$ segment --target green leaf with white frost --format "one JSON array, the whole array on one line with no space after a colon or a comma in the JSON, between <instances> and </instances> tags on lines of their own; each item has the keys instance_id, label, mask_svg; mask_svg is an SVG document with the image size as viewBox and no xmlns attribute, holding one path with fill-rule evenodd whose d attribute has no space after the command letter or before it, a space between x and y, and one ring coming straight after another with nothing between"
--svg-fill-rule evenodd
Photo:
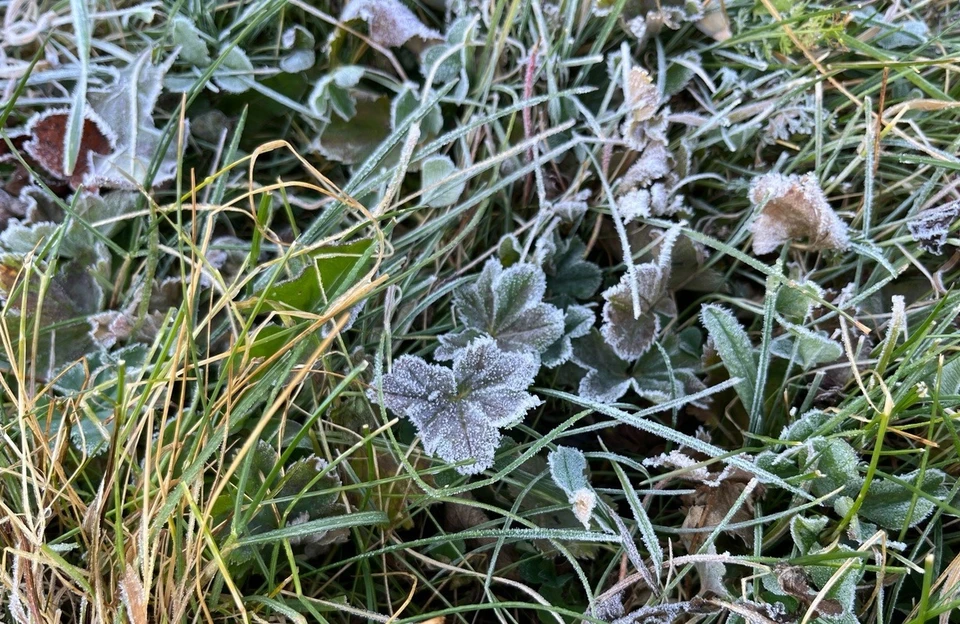
<instances>
[{"instance_id":1,"label":"green leaf with white frost","mask_svg":"<svg viewBox=\"0 0 960 624\"><path fill-rule=\"evenodd\" d=\"M243 93L249 89L248 79L252 81L253 65L246 53L237 46L233 46L226 53L220 66L214 75L214 81L219 88L230 93ZM224 55L223 48L219 54Z\"/></svg>"},{"instance_id":2,"label":"green leaf with white frost","mask_svg":"<svg viewBox=\"0 0 960 624\"><path fill-rule=\"evenodd\" d=\"M920 495L921 493L942 501L948 492L947 482L948 478L943 471L935 469L927 469L922 476L919 470L903 475L895 475L902 481L906 483L909 487L894 482L888 479L874 480L871 484L859 510L860 515L887 529L894 530L915 526L928 517L936 507L934 502Z\"/></svg>"},{"instance_id":3,"label":"green leaf with white frost","mask_svg":"<svg viewBox=\"0 0 960 624\"><path fill-rule=\"evenodd\" d=\"M789 360L795 360L805 369L809 369L815 366L836 361L843 356L843 348L839 343L831 339L823 332L815 331L780 319L781 325L786 329L788 333L778 337L772 342L770 347L771 353L781 358Z\"/></svg>"},{"instance_id":4,"label":"green leaf with white frost","mask_svg":"<svg viewBox=\"0 0 960 624\"><path fill-rule=\"evenodd\" d=\"M740 378L735 387L736 391L744 407L749 410L753 404L758 365L757 355L744 329L730 311L713 304L703 305L701 319L719 355L731 378Z\"/></svg>"},{"instance_id":5,"label":"green leaf with white frost","mask_svg":"<svg viewBox=\"0 0 960 624\"><path fill-rule=\"evenodd\" d=\"M453 180L448 180L457 175L458 169L451 159L445 155L435 155L424 160L421 165L421 184L423 191L422 199L425 205L432 207L442 207L455 204L465 188L465 179Z\"/></svg>"},{"instance_id":6,"label":"green leaf with white frost","mask_svg":"<svg viewBox=\"0 0 960 624\"><path fill-rule=\"evenodd\" d=\"M575 491L590 486L586 476L587 462L583 452L572 447L560 446L548 455L548 463L552 480L571 497Z\"/></svg>"}]
</instances>

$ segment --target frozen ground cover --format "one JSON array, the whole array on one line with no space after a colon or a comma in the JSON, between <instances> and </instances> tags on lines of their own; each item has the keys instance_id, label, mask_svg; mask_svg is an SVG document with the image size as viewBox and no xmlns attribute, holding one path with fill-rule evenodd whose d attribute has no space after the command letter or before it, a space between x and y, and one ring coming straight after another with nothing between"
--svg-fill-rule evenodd
<instances>
[{"instance_id":1,"label":"frozen ground cover","mask_svg":"<svg viewBox=\"0 0 960 624\"><path fill-rule=\"evenodd\" d=\"M90 0L0 0L0 526L3 622L300 622L881 623L952 622L960 602L959 294L960 10L951 0L846 3L772 0L241 0L237 2Z\"/></svg>"}]
</instances>

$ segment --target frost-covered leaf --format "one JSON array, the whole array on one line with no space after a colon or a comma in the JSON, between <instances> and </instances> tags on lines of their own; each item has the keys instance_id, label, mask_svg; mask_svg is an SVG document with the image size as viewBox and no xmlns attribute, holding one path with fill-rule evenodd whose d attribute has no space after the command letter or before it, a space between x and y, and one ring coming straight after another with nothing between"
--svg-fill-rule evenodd
<instances>
[{"instance_id":1,"label":"frost-covered leaf","mask_svg":"<svg viewBox=\"0 0 960 624\"><path fill-rule=\"evenodd\" d=\"M587 466L586 459L582 452L570 447L559 446L556 450L549 453L548 460L551 476L556 484L566 493L574 514L588 530L592 514L597 502L596 495L590 487L586 474Z\"/></svg>"},{"instance_id":2,"label":"frost-covered leaf","mask_svg":"<svg viewBox=\"0 0 960 624\"><path fill-rule=\"evenodd\" d=\"M368 35L373 42L386 47L400 47L415 37L425 41L442 40L443 36L439 32L424 25L410 9L398 0L350 0L341 13L340 22L346 22L359 19L367 23Z\"/></svg>"},{"instance_id":3,"label":"frost-covered leaf","mask_svg":"<svg viewBox=\"0 0 960 624\"><path fill-rule=\"evenodd\" d=\"M253 65L245 51L235 45L227 51L221 64L214 75L214 81L219 88L228 93L243 93L250 89L247 79L253 75L254 70ZM219 52L218 56L224 54L224 45Z\"/></svg>"},{"instance_id":4,"label":"frost-covered leaf","mask_svg":"<svg viewBox=\"0 0 960 624\"><path fill-rule=\"evenodd\" d=\"M540 354L564 335L565 315L559 308L543 302L546 286L546 276L538 266L528 263L520 263L504 269L496 258L487 261L476 283L458 289L454 294L453 303L457 317L464 326L463 332L440 337L441 345L434 355L439 359L450 359L473 336L484 334L492 337L500 348L506 351L524 351Z\"/></svg>"},{"instance_id":5,"label":"frost-covered leaf","mask_svg":"<svg viewBox=\"0 0 960 624\"><path fill-rule=\"evenodd\" d=\"M823 516L817 516L814 518L806 518L802 516L795 516L790 523L790 532L794 542L802 556L820 549L819 536L826 527L828 523L828 519Z\"/></svg>"},{"instance_id":6,"label":"frost-covered leaf","mask_svg":"<svg viewBox=\"0 0 960 624\"><path fill-rule=\"evenodd\" d=\"M805 370L818 365L833 362L842 357L843 349L839 343L831 339L823 332L811 330L802 326L793 324L781 319L781 325L786 329L787 333L774 339L770 345L770 353L787 360L796 359Z\"/></svg>"},{"instance_id":7,"label":"frost-covered leaf","mask_svg":"<svg viewBox=\"0 0 960 624\"><path fill-rule=\"evenodd\" d=\"M571 198L551 202L548 206L549 211L560 218L562 222L569 224L577 223L588 210L588 201L591 195L591 191L587 189L579 192Z\"/></svg>"},{"instance_id":8,"label":"frost-covered leaf","mask_svg":"<svg viewBox=\"0 0 960 624\"><path fill-rule=\"evenodd\" d=\"M440 154L429 157L421 163L421 187L425 190L422 199L425 205L433 207L442 207L451 205L456 203L465 188L466 181L462 179L458 181L446 182L448 178L456 175L458 169L449 156Z\"/></svg>"},{"instance_id":9,"label":"frost-covered leaf","mask_svg":"<svg viewBox=\"0 0 960 624\"><path fill-rule=\"evenodd\" d=\"M89 176L92 182L103 187L135 190L146 183L147 174L157 153L163 131L156 127L153 117L154 109L163 85L163 78L174 61L173 55L162 65L153 65L150 61L150 51L146 50L119 73L114 83L101 92L91 92L89 96L91 106L101 118L108 121L116 136L116 149L106 155L94 155L93 160L95 167ZM176 140L170 142L157 170L151 181L156 187L175 178L178 157Z\"/></svg>"},{"instance_id":10,"label":"frost-covered leaf","mask_svg":"<svg viewBox=\"0 0 960 624\"><path fill-rule=\"evenodd\" d=\"M911 490L888 479L872 481L858 513L884 528L892 530L915 526L931 515L936 505L928 499L917 495ZM901 480L911 485L919 491L942 501L950 489L946 485L947 475L940 470L929 468L924 471L922 481L920 470L903 475L895 475Z\"/></svg>"},{"instance_id":11,"label":"frost-covered leaf","mask_svg":"<svg viewBox=\"0 0 960 624\"><path fill-rule=\"evenodd\" d=\"M948 235L952 226L960 215L960 200L956 200L939 207L923 211L911 218L908 223L908 227L911 237L918 242L925 251L940 256L943 247L947 242Z\"/></svg>"},{"instance_id":12,"label":"frost-covered leaf","mask_svg":"<svg viewBox=\"0 0 960 624\"><path fill-rule=\"evenodd\" d=\"M838 488L842 488L839 494L854 497L858 494L862 480L859 470L860 460L855 450L844 440L837 437L827 439L817 439L813 441L815 467L820 476L812 482L812 490L816 496L824 496Z\"/></svg>"},{"instance_id":13,"label":"frost-covered leaf","mask_svg":"<svg viewBox=\"0 0 960 624\"><path fill-rule=\"evenodd\" d=\"M509 267L519 262L522 255L522 246L517 237L513 234L508 234L501 238L498 248L497 255L503 267Z\"/></svg>"},{"instance_id":14,"label":"frost-covered leaf","mask_svg":"<svg viewBox=\"0 0 960 624\"><path fill-rule=\"evenodd\" d=\"M697 376L696 371L699 361L699 332L694 328L690 328L679 334L672 334L664 339L662 347L670 359L668 366L660 349L651 349L632 365L618 357L596 329L574 341L574 353L572 359L577 365L587 370L587 374L581 379L578 392L582 397L602 403L610 403L620 399L630 388L645 399L655 403L662 403L678 397L690 395L705 389L703 382ZM705 407L704 403L697 401L696 406Z\"/></svg>"},{"instance_id":15,"label":"frost-covered leaf","mask_svg":"<svg viewBox=\"0 0 960 624\"><path fill-rule=\"evenodd\" d=\"M591 309L581 305L571 305L565 311L564 334L541 354L543 365L549 368L555 368L568 361L572 355L572 339L579 338L588 334L595 322L596 317Z\"/></svg>"},{"instance_id":16,"label":"frost-covered leaf","mask_svg":"<svg viewBox=\"0 0 960 624\"><path fill-rule=\"evenodd\" d=\"M570 497L578 490L589 487L589 482L586 475L587 467L587 461L582 451L571 447L558 446L556 450L550 452L548 456L548 463L552 480Z\"/></svg>"},{"instance_id":17,"label":"frost-covered leaf","mask_svg":"<svg viewBox=\"0 0 960 624\"><path fill-rule=\"evenodd\" d=\"M620 358L631 361L638 359L649 349L660 330L660 314L674 317L677 313L676 304L667 289L668 276L660 264L646 263L634 267L633 281L630 272L624 274L619 283L604 292L603 322L600 332ZM634 307L633 292L634 287L639 295L639 308Z\"/></svg>"},{"instance_id":18,"label":"frost-covered leaf","mask_svg":"<svg viewBox=\"0 0 960 624\"><path fill-rule=\"evenodd\" d=\"M396 130L410 115L414 114L421 104L420 97L415 89L408 86L396 95L391 105L391 129ZM437 103L420 119L421 137L421 142L438 135L443 127L443 116L440 107Z\"/></svg>"},{"instance_id":19,"label":"frost-covered leaf","mask_svg":"<svg viewBox=\"0 0 960 624\"><path fill-rule=\"evenodd\" d=\"M356 164L365 160L390 133L390 101L384 97L371 100L366 97L356 100L356 114L348 121L338 116L333 116L320 135L315 144L315 149L327 159L347 164Z\"/></svg>"},{"instance_id":20,"label":"frost-covered leaf","mask_svg":"<svg viewBox=\"0 0 960 624\"><path fill-rule=\"evenodd\" d=\"M633 189L618 198L618 207L623 218L626 223L645 218L671 216L676 214L689 212L689 208L685 203L684 195L673 195L666 184L660 182L656 182L648 188L638 189Z\"/></svg>"},{"instance_id":21,"label":"frost-covered leaf","mask_svg":"<svg viewBox=\"0 0 960 624\"><path fill-rule=\"evenodd\" d=\"M118 143L115 131L93 110L86 110L80 142L79 153L72 173L68 175L64 173L65 153L65 140L69 109L49 109L33 116L27 123L25 132L30 138L23 143L23 151L48 174L55 179L68 181L72 188L79 188L91 184L89 178L94 170L94 156L110 154Z\"/></svg>"},{"instance_id":22,"label":"frost-covered leaf","mask_svg":"<svg viewBox=\"0 0 960 624\"><path fill-rule=\"evenodd\" d=\"M341 481L336 471L328 468L328 464L324 459L311 455L287 464L276 478L267 483L266 479L281 461L281 456L275 448L260 439L248 459L250 466L242 493L238 491L240 483L231 484L236 488L229 496L255 497L265 484L268 489L263 503L260 508L240 530L242 536L249 537L280 529L342 514L345 508L338 502ZM289 539L291 545L296 546L309 557L321 551L330 544L342 541L346 538L346 530L322 530L295 535ZM242 562L252 557L255 546L244 546L231 552L231 558L236 562Z\"/></svg>"},{"instance_id":23,"label":"frost-covered leaf","mask_svg":"<svg viewBox=\"0 0 960 624\"><path fill-rule=\"evenodd\" d=\"M182 15L177 15L171 21L171 33L174 46L179 48L178 60L203 68L208 67L212 60L209 54L207 44L192 20Z\"/></svg>"},{"instance_id":24,"label":"frost-covered leaf","mask_svg":"<svg viewBox=\"0 0 960 624\"><path fill-rule=\"evenodd\" d=\"M637 160L626 172L620 182L621 187L645 187L656 181L667 177L672 173L675 166L674 154L668 149L664 143L651 141L646 146Z\"/></svg>"},{"instance_id":25,"label":"frost-covered leaf","mask_svg":"<svg viewBox=\"0 0 960 624\"><path fill-rule=\"evenodd\" d=\"M759 213L752 225L754 253L760 255L772 252L790 240L807 239L810 247L816 250L832 249L845 250L850 244L846 225L831 208L815 176L811 173L802 176L771 173L757 177L751 184L749 196L752 203Z\"/></svg>"},{"instance_id":26,"label":"frost-covered leaf","mask_svg":"<svg viewBox=\"0 0 960 624\"><path fill-rule=\"evenodd\" d=\"M778 290L775 308L777 313L790 320L796 322L803 321L812 309L820 306L818 300L824 299L824 291L817 283L807 280L798 282L797 287L783 287Z\"/></svg>"},{"instance_id":27,"label":"frost-covered leaf","mask_svg":"<svg viewBox=\"0 0 960 624\"><path fill-rule=\"evenodd\" d=\"M10 336L19 336L20 317L25 316L28 325L27 336L32 337L34 324L40 331L35 363L39 377L46 379L65 364L95 350L95 345L88 332L87 317L100 311L104 303L104 293L100 283L110 277L110 255L104 245L98 243L74 258L61 262L46 289L41 306L40 297L40 277L34 273L21 272L21 263L10 256L0 273L0 297L5 301L9 298L9 311L4 318ZM28 354L33 348L27 344ZM26 289L26 304L23 294Z\"/></svg>"},{"instance_id":28,"label":"frost-covered leaf","mask_svg":"<svg viewBox=\"0 0 960 624\"><path fill-rule=\"evenodd\" d=\"M551 297L572 300L584 300L592 298L601 284L602 276L600 269L596 264L585 259L586 245L578 237L563 238L558 235L551 237L543 237L536 242L535 255L546 275L547 285Z\"/></svg>"},{"instance_id":29,"label":"frost-covered leaf","mask_svg":"<svg viewBox=\"0 0 960 624\"><path fill-rule=\"evenodd\" d=\"M474 463L456 467L461 474L476 474L492 466L496 450L501 440L500 429L518 423L530 409L539 405L541 401L525 390L531 385L539 367L538 357L529 353L511 353L501 350L493 339L484 337L475 340L454 356L453 369L427 363L419 357L404 355L395 361L391 372L382 377L383 402L386 408L411 420L417 429L426 451L450 463L473 460ZM371 391L371 399L377 400L377 392Z\"/></svg>"},{"instance_id":30,"label":"frost-covered leaf","mask_svg":"<svg viewBox=\"0 0 960 624\"><path fill-rule=\"evenodd\" d=\"M701 319L729 375L740 379L735 388L743 406L748 410L752 407L757 376L758 358L745 331L731 312L717 305L710 304L702 306Z\"/></svg>"},{"instance_id":31,"label":"frost-covered leaf","mask_svg":"<svg viewBox=\"0 0 960 624\"><path fill-rule=\"evenodd\" d=\"M316 63L315 44L315 39L312 33L299 24L295 24L284 31L281 37L281 43L284 49L288 51L286 55L280 59L280 67L284 72L293 73L303 72L311 68Z\"/></svg>"},{"instance_id":32,"label":"frost-covered leaf","mask_svg":"<svg viewBox=\"0 0 960 624\"><path fill-rule=\"evenodd\" d=\"M890 22L873 6L851 12L852 17L865 26L877 29L869 42L887 50L903 48L917 48L929 41L930 31L926 23L920 20L910 19L901 19L895 22Z\"/></svg>"},{"instance_id":33,"label":"frost-covered leaf","mask_svg":"<svg viewBox=\"0 0 960 624\"><path fill-rule=\"evenodd\" d=\"M632 387L632 377L629 373L629 363L622 360L604 340L598 331L594 330L584 337L575 341L573 360L577 365L587 370L587 374L581 379L578 392L581 397L603 403L612 403L622 397Z\"/></svg>"},{"instance_id":34,"label":"frost-covered leaf","mask_svg":"<svg viewBox=\"0 0 960 624\"><path fill-rule=\"evenodd\" d=\"M364 68L352 65L344 65L325 73L315 84L313 89L307 99L307 103L313 112L322 119L328 119L331 110L344 121L350 121L356 114L357 97L351 90L358 85L365 72Z\"/></svg>"},{"instance_id":35,"label":"frost-covered leaf","mask_svg":"<svg viewBox=\"0 0 960 624\"><path fill-rule=\"evenodd\" d=\"M793 423L785 427L780 434L780 439L786 441L802 442L814 436L818 431L822 427L829 421L832 416L828 413L818 410L810 410L802 415Z\"/></svg>"}]
</instances>

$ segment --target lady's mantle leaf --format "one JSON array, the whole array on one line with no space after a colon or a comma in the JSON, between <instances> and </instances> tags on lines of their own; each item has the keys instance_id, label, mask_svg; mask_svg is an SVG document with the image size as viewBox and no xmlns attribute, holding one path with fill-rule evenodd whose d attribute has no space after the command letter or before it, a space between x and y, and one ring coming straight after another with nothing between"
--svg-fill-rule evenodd
<instances>
[{"instance_id":1,"label":"lady's mantle leaf","mask_svg":"<svg viewBox=\"0 0 960 624\"><path fill-rule=\"evenodd\" d=\"M745 409L751 409L756 382L758 363L757 356L745 331L730 311L715 305L706 305L702 308L701 319L708 332L723 363L731 377L738 377L741 381L734 387Z\"/></svg>"},{"instance_id":2,"label":"lady's mantle leaf","mask_svg":"<svg viewBox=\"0 0 960 624\"><path fill-rule=\"evenodd\" d=\"M583 337L589 333L595 322L595 314L591 309L581 305L571 305L565 310L564 334L541 354L543 364L549 368L555 368L568 361L572 355L572 339Z\"/></svg>"},{"instance_id":3,"label":"lady's mantle leaf","mask_svg":"<svg viewBox=\"0 0 960 624\"><path fill-rule=\"evenodd\" d=\"M382 378L383 406L410 419L416 427L426 450L451 463L473 460L475 463L456 467L461 474L476 474L492 466L495 452L501 441L500 428L512 426L520 421L528 410L541 404L538 398L526 392L539 369L539 359L531 353L509 353L501 350L492 338L480 337L455 354L452 370L443 366L429 364L419 357L404 355L394 362L393 370ZM371 397L377 401L376 393L371 391Z\"/></svg>"},{"instance_id":4,"label":"lady's mantle leaf","mask_svg":"<svg viewBox=\"0 0 960 624\"><path fill-rule=\"evenodd\" d=\"M675 317L677 313L676 304L667 290L668 276L661 266L653 263L646 263L635 267L635 287L639 294L640 310L635 310L632 298L629 272L622 277L619 283L604 292L603 324L601 330L603 336L619 357L629 361L636 360L649 350L660 330L660 321L657 313Z\"/></svg>"},{"instance_id":5,"label":"lady's mantle leaf","mask_svg":"<svg viewBox=\"0 0 960 624\"><path fill-rule=\"evenodd\" d=\"M541 353L545 351L565 334L565 314L553 305L543 303L546 286L546 278L542 269L533 264L523 263L504 269L496 258L487 262L476 283L458 290L454 295L454 306L457 316L466 328L462 333L440 336L441 345L434 356L441 360L455 357L455 353L476 336L485 334L495 339L498 347L506 351L523 351Z\"/></svg>"},{"instance_id":6,"label":"lady's mantle leaf","mask_svg":"<svg viewBox=\"0 0 960 624\"><path fill-rule=\"evenodd\" d=\"M771 173L757 177L751 184L749 198L760 214L750 227L754 235L753 252L758 255L773 252L784 243L793 239L808 239L810 247L817 250L830 249L844 250L850 246L847 226L836 214L830 206L816 178L811 174L802 176Z\"/></svg>"},{"instance_id":7,"label":"lady's mantle leaf","mask_svg":"<svg viewBox=\"0 0 960 624\"><path fill-rule=\"evenodd\" d=\"M660 349L651 349L632 365L618 357L596 330L575 341L572 361L588 371L579 384L579 394L584 398L604 403L610 403L618 400L632 388L641 397L655 403L661 403L679 397L697 393L705 389L703 382L696 375L696 367L699 361L700 335L696 328L689 328L678 335L672 334L663 341L663 351L667 353L670 361L668 366ZM703 403L697 401L696 406L705 407Z\"/></svg>"}]
</instances>

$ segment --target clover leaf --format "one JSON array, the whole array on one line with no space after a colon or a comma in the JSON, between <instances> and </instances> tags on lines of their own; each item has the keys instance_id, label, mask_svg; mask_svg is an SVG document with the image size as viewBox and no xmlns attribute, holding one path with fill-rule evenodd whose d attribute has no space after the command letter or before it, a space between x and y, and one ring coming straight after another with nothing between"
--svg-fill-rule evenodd
<instances>
[{"instance_id":1,"label":"clover leaf","mask_svg":"<svg viewBox=\"0 0 960 624\"><path fill-rule=\"evenodd\" d=\"M498 259L491 259L485 265L478 280L473 284L455 291L453 304L457 317L465 327L461 332L440 337L441 346L436 350L435 357L442 360L454 358L456 353L474 338L485 335L492 337L500 348L506 351L543 353L565 334L565 315L558 307L543 302L546 286L546 275L537 265L520 263L504 269Z\"/></svg>"},{"instance_id":2,"label":"clover leaf","mask_svg":"<svg viewBox=\"0 0 960 624\"><path fill-rule=\"evenodd\" d=\"M531 353L512 353L502 350L492 338L480 337L455 354L452 368L430 364L417 356L403 355L395 361L391 372L382 377L382 406L411 420L422 439L426 451L450 463L474 461L470 464L457 466L457 471L465 475L479 473L493 465L495 452L501 441L500 429L518 423L530 409L540 404L540 400L526 391L539 369L539 358ZM379 394L371 390L371 399L380 402Z\"/></svg>"}]
</instances>

